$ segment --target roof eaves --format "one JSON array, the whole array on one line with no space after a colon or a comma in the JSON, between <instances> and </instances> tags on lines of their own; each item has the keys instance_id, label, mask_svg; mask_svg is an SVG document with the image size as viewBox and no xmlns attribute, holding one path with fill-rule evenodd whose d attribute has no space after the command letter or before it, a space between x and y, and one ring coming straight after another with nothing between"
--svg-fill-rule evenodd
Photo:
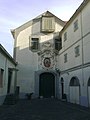
<instances>
[{"instance_id":1,"label":"roof eaves","mask_svg":"<svg viewBox=\"0 0 90 120\"><path fill-rule=\"evenodd\" d=\"M15 62L15 61L11 56L0 43L0 49L3 54L8 57L8 60L9 58L11 62L12 62L16 65L19 63Z\"/></svg>"},{"instance_id":2,"label":"roof eaves","mask_svg":"<svg viewBox=\"0 0 90 120\"><path fill-rule=\"evenodd\" d=\"M41 18L43 14L47 13L47 12L53 15L54 16L60 21L64 24L65 24L65 21L64 21L60 19L56 16L50 12L48 11L47 11L43 13L31 20L16 28L12 30L11 31L11 32L14 37L14 33L16 29L17 30L25 26L27 26L29 25L27 24L32 25L33 20L35 20L37 18Z\"/></svg>"},{"instance_id":3,"label":"roof eaves","mask_svg":"<svg viewBox=\"0 0 90 120\"><path fill-rule=\"evenodd\" d=\"M70 24L74 19L82 10L87 4L89 1L90 0L84 0L75 12L69 20L65 25L61 31L60 34L62 34L62 33Z\"/></svg>"}]
</instances>

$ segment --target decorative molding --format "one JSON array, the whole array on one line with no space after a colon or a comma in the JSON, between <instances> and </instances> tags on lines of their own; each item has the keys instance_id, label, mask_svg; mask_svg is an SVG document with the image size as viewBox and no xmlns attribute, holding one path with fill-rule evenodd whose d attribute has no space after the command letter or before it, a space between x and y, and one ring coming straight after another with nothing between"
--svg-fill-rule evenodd
<instances>
[{"instance_id":1,"label":"decorative molding","mask_svg":"<svg viewBox=\"0 0 90 120\"><path fill-rule=\"evenodd\" d=\"M43 43L41 47L41 49L38 53L38 56L40 61L38 61L40 66L44 69L48 69L46 70L51 69L53 69L56 64L56 55L57 57L56 51L55 51L52 43L48 41L48 42Z\"/></svg>"}]
</instances>

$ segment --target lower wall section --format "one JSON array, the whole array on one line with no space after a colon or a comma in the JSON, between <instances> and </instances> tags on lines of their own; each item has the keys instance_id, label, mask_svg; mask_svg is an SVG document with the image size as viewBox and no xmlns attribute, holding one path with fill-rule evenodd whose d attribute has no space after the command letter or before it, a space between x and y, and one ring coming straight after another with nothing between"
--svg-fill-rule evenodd
<instances>
[{"instance_id":1,"label":"lower wall section","mask_svg":"<svg viewBox=\"0 0 90 120\"><path fill-rule=\"evenodd\" d=\"M80 96L80 105L83 106L88 107L89 106L88 102L88 98L85 96Z\"/></svg>"},{"instance_id":2,"label":"lower wall section","mask_svg":"<svg viewBox=\"0 0 90 120\"><path fill-rule=\"evenodd\" d=\"M6 96L4 95L2 96L0 96L0 104L1 106L4 102Z\"/></svg>"},{"instance_id":3,"label":"lower wall section","mask_svg":"<svg viewBox=\"0 0 90 120\"><path fill-rule=\"evenodd\" d=\"M86 107L90 107L90 68L88 65L88 67L75 70L71 71L68 71L62 74L61 74L59 83L61 83L61 79L63 78L63 86L64 84L63 90L63 94L66 94L67 98L67 101L75 104L79 104ZM59 85L60 91L61 97L62 95L62 84Z\"/></svg>"}]
</instances>

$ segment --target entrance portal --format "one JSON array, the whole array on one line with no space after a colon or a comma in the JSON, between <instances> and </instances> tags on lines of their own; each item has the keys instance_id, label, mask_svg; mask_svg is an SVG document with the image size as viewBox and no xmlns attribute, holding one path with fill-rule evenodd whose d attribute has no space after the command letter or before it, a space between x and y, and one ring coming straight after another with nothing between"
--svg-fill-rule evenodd
<instances>
[{"instance_id":1,"label":"entrance portal","mask_svg":"<svg viewBox=\"0 0 90 120\"><path fill-rule=\"evenodd\" d=\"M42 73L40 76L39 83L39 96L41 96L45 98L54 97L55 97L55 77L52 73L44 72L46 73Z\"/></svg>"}]
</instances>

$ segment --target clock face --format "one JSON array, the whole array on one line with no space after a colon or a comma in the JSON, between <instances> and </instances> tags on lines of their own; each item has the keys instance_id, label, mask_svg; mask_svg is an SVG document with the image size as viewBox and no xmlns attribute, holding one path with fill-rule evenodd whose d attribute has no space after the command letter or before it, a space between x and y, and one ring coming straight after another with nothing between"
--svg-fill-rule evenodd
<instances>
[{"instance_id":1,"label":"clock face","mask_svg":"<svg viewBox=\"0 0 90 120\"><path fill-rule=\"evenodd\" d=\"M46 57L43 62L44 62L44 66L49 68L51 66L51 62L50 58Z\"/></svg>"}]
</instances>

